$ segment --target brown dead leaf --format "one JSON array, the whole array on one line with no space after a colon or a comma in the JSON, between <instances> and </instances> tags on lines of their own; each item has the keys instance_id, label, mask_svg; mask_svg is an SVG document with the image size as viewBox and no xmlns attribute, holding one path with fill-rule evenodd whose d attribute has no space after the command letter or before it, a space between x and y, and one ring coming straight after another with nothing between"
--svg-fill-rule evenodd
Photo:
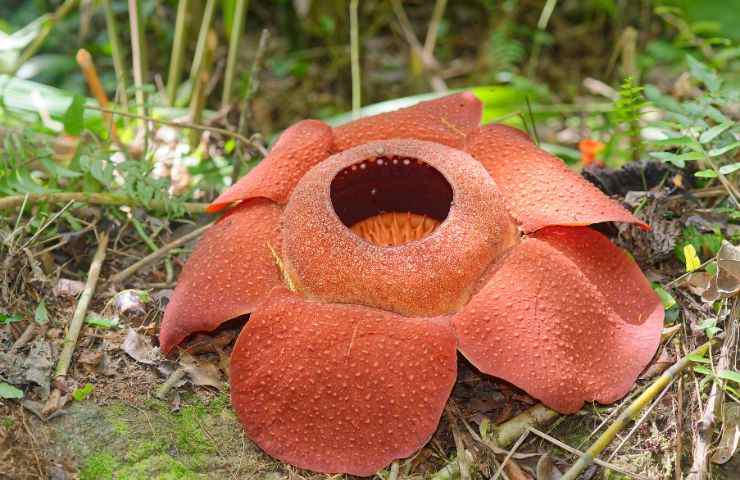
<instances>
[{"instance_id":1,"label":"brown dead leaf","mask_svg":"<svg viewBox=\"0 0 740 480\"><path fill-rule=\"evenodd\" d=\"M81 366L85 371L89 373L96 370L98 366L101 362L103 358L103 351L97 351L85 350L78 356L77 364Z\"/></svg>"},{"instance_id":2,"label":"brown dead leaf","mask_svg":"<svg viewBox=\"0 0 740 480\"><path fill-rule=\"evenodd\" d=\"M210 386L219 389L223 386L222 376L221 372L217 366L206 359L202 358L197 358L187 353L183 353L180 358L180 363L188 376L192 384L198 386Z\"/></svg>"},{"instance_id":3,"label":"brown dead leaf","mask_svg":"<svg viewBox=\"0 0 740 480\"><path fill-rule=\"evenodd\" d=\"M717 289L721 294L732 295L740 291L740 248L731 244L725 240L722 245L717 255Z\"/></svg>"},{"instance_id":4,"label":"brown dead leaf","mask_svg":"<svg viewBox=\"0 0 740 480\"><path fill-rule=\"evenodd\" d=\"M537 464L536 470L537 480L560 480L562 476L561 472L557 468L554 464L553 460L548 454L544 454L539 460Z\"/></svg>"},{"instance_id":5,"label":"brown dead leaf","mask_svg":"<svg viewBox=\"0 0 740 480\"><path fill-rule=\"evenodd\" d=\"M117 293L114 298L114 303L116 310L119 314L132 313L137 313L141 314L146 313L144 304L151 300L147 291L129 289L127 290L123 290Z\"/></svg>"},{"instance_id":6,"label":"brown dead leaf","mask_svg":"<svg viewBox=\"0 0 740 480\"><path fill-rule=\"evenodd\" d=\"M132 328L129 328L126 337L120 347L132 358L138 362L150 365L156 365L161 361L162 357L158 347L154 347L148 339Z\"/></svg>"},{"instance_id":7,"label":"brown dead leaf","mask_svg":"<svg viewBox=\"0 0 740 480\"><path fill-rule=\"evenodd\" d=\"M513 459L510 459L505 466L504 470L510 480L533 480L531 476L524 471Z\"/></svg>"},{"instance_id":8,"label":"brown dead leaf","mask_svg":"<svg viewBox=\"0 0 740 480\"><path fill-rule=\"evenodd\" d=\"M57 282L53 289L53 295L60 297L74 297L80 294L84 289L85 284L83 282L65 278L60 278Z\"/></svg>"},{"instance_id":9,"label":"brown dead leaf","mask_svg":"<svg viewBox=\"0 0 740 480\"><path fill-rule=\"evenodd\" d=\"M718 446L711 458L711 461L716 464L723 464L729 461L737 451L740 443L740 405L735 403L727 403L725 406L723 426L723 433Z\"/></svg>"}]
</instances>

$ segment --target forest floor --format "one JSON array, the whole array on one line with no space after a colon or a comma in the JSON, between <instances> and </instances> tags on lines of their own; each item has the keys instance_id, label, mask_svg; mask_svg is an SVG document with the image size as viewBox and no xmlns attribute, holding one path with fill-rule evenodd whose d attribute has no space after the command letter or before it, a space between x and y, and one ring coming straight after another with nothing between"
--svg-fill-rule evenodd
<instances>
[{"instance_id":1,"label":"forest floor","mask_svg":"<svg viewBox=\"0 0 740 480\"><path fill-rule=\"evenodd\" d=\"M178 271L188 255L193 242L175 250L170 258L145 266L120 285L108 282L111 276L147 254L147 246L130 223L114 225L103 269L65 382L53 382L53 369L64 343L65 324L72 317L97 245L92 226L106 228L97 208L88 207L76 212L77 217L89 222L90 229L64 235L53 256L26 233L22 226L10 221L0 225L6 240L28 246L3 259L7 280L1 295L17 311L35 311L33 318L18 315L0 328L0 366L6 379L27 393L17 401L3 400L0 407L0 478L104 479L193 478L317 479L345 477L314 474L287 466L264 455L244 434L229 403L227 377L229 353L239 326L234 324L217 332L213 343L200 336L190 342L190 355L174 360L161 357L156 346L158 324ZM472 434L486 424L499 425L536 402L513 386L481 374L460 358L458 379L448 408L433 439L413 459L402 461L399 478L456 478L456 449L450 422L460 430L474 478L490 478L505 455L495 453ZM691 371L663 394L628 439L626 429L601 457L635 476L593 466L582 478L673 478L678 467L685 473L690 464L692 443L704 402L697 394L702 375ZM687 224L702 226L706 204L714 199L671 194L670 187L654 184L650 199L641 215L654 225L649 234L632 227L610 227L618 243L632 252L649 278L664 284L683 273L664 242ZM683 286L671 290L678 301L668 315L669 337L633 389L639 392L667 367L705 339L700 320L714 314ZM540 429L564 444L583 451L595 438L599 427L628 402L624 400L612 405L588 405L575 415L563 416ZM518 447L505 472L514 480L533 478L540 460L546 453L562 471L577 458L552 441L531 434ZM171 225L137 210L134 218L160 232L157 241L165 244L195 228L192 224ZM740 453L714 469L714 478L731 480L740 472ZM179 370L185 373L162 395L161 386ZM612 177L626 183L627 176ZM388 479L388 471L377 474ZM723 229L737 228L725 223Z\"/></svg>"}]
</instances>

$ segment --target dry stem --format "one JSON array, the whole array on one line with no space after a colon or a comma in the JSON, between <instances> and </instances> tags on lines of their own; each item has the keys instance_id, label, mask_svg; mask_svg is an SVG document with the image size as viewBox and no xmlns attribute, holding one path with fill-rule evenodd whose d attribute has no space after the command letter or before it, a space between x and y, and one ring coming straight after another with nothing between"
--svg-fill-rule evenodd
<instances>
[{"instance_id":1,"label":"dry stem","mask_svg":"<svg viewBox=\"0 0 740 480\"><path fill-rule=\"evenodd\" d=\"M155 262L166 255L172 250L198 237L213 224L209 223L200 227L165 245L111 277L109 280L112 284L123 282L137 271L142 268Z\"/></svg>"},{"instance_id":2,"label":"dry stem","mask_svg":"<svg viewBox=\"0 0 740 480\"><path fill-rule=\"evenodd\" d=\"M103 193L71 192L58 192L54 193L17 195L0 198L0 210L16 207L24 204L24 202L31 203L38 203L42 202L55 203L78 202L101 205L111 205L120 206L124 205L135 206L143 206L134 200L125 196ZM201 213L205 212L208 204L204 203L184 203L183 206L186 211L190 213ZM167 208L166 201L151 201L149 207L157 210Z\"/></svg>"},{"instance_id":3,"label":"dry stem","mask_svg":"<svg viewBox=\"0 0 740 480\"><path fill-rule=\"evenodd\" d=\"M55 377L66 377L78 339L90 301L94 293L100 273L101 267L106 255L109 236L108 232L103 231L98 238L98 247L91 263L86 283L83 291L79 299L74 313L63 342L63 349L59 357L55 371Z\"/></svg>"}]
</instances>

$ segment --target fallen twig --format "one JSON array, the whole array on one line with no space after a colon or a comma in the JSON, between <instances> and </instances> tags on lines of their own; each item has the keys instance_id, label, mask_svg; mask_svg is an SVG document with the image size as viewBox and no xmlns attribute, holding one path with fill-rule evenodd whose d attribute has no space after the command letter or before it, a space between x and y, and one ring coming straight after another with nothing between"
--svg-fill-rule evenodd
<instances>
[{"instance_id":1,"label":"fallen twig","mask_svg":"<svg viewBox=\"0 0 740 480\"><path fill-rule=\"evenodd\" d=\"M186 373L184 367L180 367L175 370L172 373L156 392L155 397L161 400L165 399L169 391L184 377Z\"/></svg>"},{"instance_id":2,"label":"fallen twig","mask_svg":"<svg viewBox=\"0 0 740 480\"><path fill-rule=\"evenodd\" d=\"M645 406L651 400L663 390L675 377L686 369L691 363L690 356L694 355L703 356L714 342L711 340L681 359L667 370L631 404L619 415L615 421L594 443L563 476L561 480L575 480L611 442L615 437Z\"/></svg>"},{"instance_id":3,"label":"fallen twig","mask_svg":"<svg viewBox=\"0 0 740 480\"><path fill-rule=\"evenodd\" d=\"M21 335L14 343L10 349L10 354L18 350L27 344L33 337L36 331L36 325L32 322L30 322Z\"/></svg>"},{"instance_id":4,"label":"fallen twig","mask_svg":"<svg viewBox=\"0 0 740 480\"><path fill-rule=\"evenodd\" d=\"M0 198L0 210L20 206L25 202L30 203L39 203L43 202L54 203L64 203L74 201L92 204L121 206L120 205L138 206L145 207L138 202L126 196L104 193L68 192L57 192L53 193L16 195ZM208 203L194 203L186 202L181 205L188 213L205 213ZM166 209L167 205L167 201L158 201L152 200L147 207L157 210Z\"/></svg>"},{"instance_id":5,"label":"fallen twig","mask_svg":"<svg viewBox=\"0 0 740 480\"><path fill-rule=\"evenodd\" d=\"M494 429L492 437L498 447L507 447L516 441L530 426L540 426L545 425L559 416L557 412L548 408L541 404L538 404L533 406L516 416L503 423Z\"/></svg>"},{"instance_id":6,"label":"fallen twig","mask_svg":"<svg viewBox=\"0 0 740 480\"><path fill-rule=\"evenodd\" d=\"M211 222L194 230L167 244L121 271L110 278L109 282L113 284L123 282L137 271L142 268L155 262L166 255L172 250L202 235L212 224Z\"/></svg>"},{"instance_id":7,"label":"fallen twig","mask_svg":"<svg viewBox=\"0 0 740 480\"><path fill-rule=\"evenodd\" d=\"M62 352L59 357L55 371L55 377L62 378L66 376L68 371L89 304L95 290L99 276L102 264L106 256L109 237L108 232L102 231L98 238L98 247L91 263L84 289L79 299L74 313L69 325L64 339Z\"/></svg>"}]
</instances>

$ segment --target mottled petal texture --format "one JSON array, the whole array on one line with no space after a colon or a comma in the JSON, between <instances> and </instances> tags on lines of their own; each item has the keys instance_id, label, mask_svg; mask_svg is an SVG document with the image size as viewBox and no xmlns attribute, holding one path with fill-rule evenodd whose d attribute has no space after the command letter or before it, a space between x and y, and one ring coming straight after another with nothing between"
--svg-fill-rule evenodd
<instances>
[{"instance_id":1,"label":"mottled petal texture","mask_svg":"<svg viewBox=\"0 0 740 480\"><path fill-rule=\"evenodd\" d=\"M207 209L212 212L221 210L235 202L257 197L264 197L279 203L285 203L295 185L309 169L332 154L333 140L332 130L329 126L318 120L302 120L284 131L267 156L251 171L223 193Z\"/></svg>"},{"instance_id":2,"label":"mottled petal texture","mask_svg":"<svg viewBox=\"0 0 740 480\"><path fill-rule=\"evenodd\" d=\"M580 226L609 221L634 223L648 229L648 225L638 219L587 181L566 167L562 161L539 148L521 131L507 126L494 124L481 127L468 137L465 150L483 163L505 197L511 213L519 223L525 234L549 226Z\"/></svg>"},{"instance_id":3,"label":"mottled petal texture","mask_svg":"<svg viewBox=\"0 0 740 480\"><path fill-rule=\"evenodd\" d=\"M191 333L202 331L211 331L226 321L252 311L274 286L281 284L280 274L267 243L280 252L281 238L279 231L280 207L268 200L256 199L245 203L231 210L207 231L197 245L179 277L177 286L166 309L160 331L160 344L163 352L167 353Z\"/></svg>"},{"instance_id":4,"label":"mottled petal texture","mask_svg":"<svg viewBox=\"0 0 740 480\"><path fill-rule=\"evenodd\" d=\"M510 381L547 405L563 413L571 413L580 409L584 401L613 402L627 393L638 375L651 359L659 343L664 314L662 306L634 261L600 234L587 228L553 227L525 240L499 262L483 288L452 321L458 335L460 351L482 372Z\"/></svg>"},{"instance_id":5,"label":"mottled petal texture","mask_svg":"<svg viewBox=\"0 0 740 480\"><path fill-rule=\"evenodd\" d=\"M343 472L368 477L395 459L410 456L427 442L435 430L456 378L456 346L453 332L445 320L406 318L389 312L353 305L314 303L279 287L253 315L239 337L231 358L231 381L232 403L250 438L270 455L299 467L326 473Z\"/></svg>"},{"instance_id":6,"label":"mottled petal texture","mask_svg":"<svg viewBox=\"0 0 740 480\"><path fill-rule=\"evenodd\" d=\"M435 316L457 310L467 302L473 292L475 283L490 264L503 252L519 241L518 232L489 176L477 161L462 151L434 143L415 140L391 140L365 144L333 156L307 173L296 188L283 214L284 256L286 268L303 294L329 302L354 303L385 309L411 316ZM454 193L454 201L445 220L429 235L419 240L392 247L383 247L370 243L354 233L338 219L327 185L342 171L368 159L367 169L393 168L387 164L379 165L374 160L378 155L423 161L445 176ZM359 200L348 195L347 202L357 204ZM380 185L376 196L381 196L383 189Z\"/></svg>"},{"instance_id":7,"label":"mottled petal texture","mask_svg":"<svg viewBox=\"0 0 740 480\"><path fill-rule=\"evenodd\" d=\"M464 92L421 103L407 108L363 118L343 125L334 129L336 151L342 151L367 142L395 138L409 138L432 141L459 148L464 145L466 135L472 131L479 125L482 113L482 102L470 92Z\"/></svg>"}]
</instances>

